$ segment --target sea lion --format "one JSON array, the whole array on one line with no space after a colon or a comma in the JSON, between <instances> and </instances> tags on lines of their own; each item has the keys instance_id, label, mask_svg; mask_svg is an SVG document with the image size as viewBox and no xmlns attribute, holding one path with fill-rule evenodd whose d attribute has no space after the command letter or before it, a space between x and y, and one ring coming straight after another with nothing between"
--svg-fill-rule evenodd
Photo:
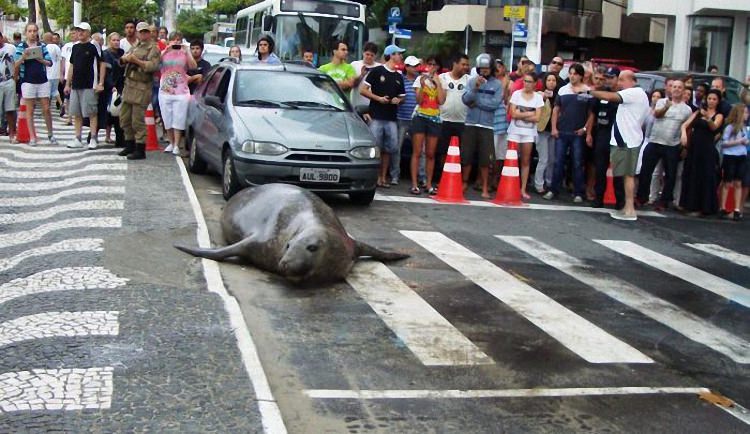
<instances>
[{"instance_id":1,"label":"sea lion","mask_svg":"<svg viewBox=\"0 0 750 434\"><path fill-rule=\"evenodd\" d=\"M275 273L295 283L322 283L339 281L345 279L357 258L368 257L382 261L392 261L407 258L407 254L383 251L351 238L331 208L316 195L300 187L279 183L263 185L242 190L228 201L222 214L221 223L223 234L228 246L212 249L193 248L179 245L174 245L178 249L195 256L220 261L230 257L238 257L261 269Z\"/></svg>"}]
</instances>

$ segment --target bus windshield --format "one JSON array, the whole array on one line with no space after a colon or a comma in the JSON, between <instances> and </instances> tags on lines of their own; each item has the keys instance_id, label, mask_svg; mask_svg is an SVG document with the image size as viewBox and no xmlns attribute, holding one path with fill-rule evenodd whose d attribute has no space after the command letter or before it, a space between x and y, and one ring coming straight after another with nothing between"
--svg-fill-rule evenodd
<instances>
[{"instance_id":1,"label":"bus windshield","mask_svg":"<svg viewBox=\"0 0 750 434\"><path fill-rule=\"evenodd\" d=\"M321 65L329 62L332 55L332 42L339 40L347 43L349 52L349 61L361 59L364 34L364 24L357 21L328 17L303 15L300 13L295 15L275 15L276 54L283 60L301 60L304 52L308 50L312 51L317 65Z\"/></svg>"}]
</instances>

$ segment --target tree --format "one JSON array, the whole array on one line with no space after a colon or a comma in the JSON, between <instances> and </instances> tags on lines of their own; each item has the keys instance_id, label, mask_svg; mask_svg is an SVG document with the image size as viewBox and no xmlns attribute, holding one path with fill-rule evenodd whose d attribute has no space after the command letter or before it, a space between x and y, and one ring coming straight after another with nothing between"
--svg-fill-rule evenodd
<instances>
[{"instance_id":1,"label":"tree","mask_svg":"<svg viewBox=\"0 0 750 434\"><path fill-rule=\"evenodd\" d=\"M196 38L202 38L205 33L211 30L212 26L215 21L211 15L203 10L196 10L186 9L181 11L177 17L177 29L181 31L186 39L190 40Z\"/></svg>"},{"instance_id":2,"label":"tree","mask_svg":"<svg viewBox=\"0 0 750 434\"><path fill-rule=\"evenodd\" d=\"M42 29L44 33L51 32L51 28L48 17L46 8L46 4L45 0L38 0L39 6L39 16L41 20L42 24Z\"/></svg>"},{"instance_id":3,"label":"tree","mask_svg":"<svg viewBox=\"0 0 750 434\"><path fill-rule=\"evenodd\" d=\"M158 5L152 0L83 0L82 20L88 22L94 31L99 31L105 28L109 31L122 31L126 20L135 18L152 22L158 11ZM71 27L72 23L72 13L73 2L69 0L46 0L46 7L49 17L55 20L60 27Z\"/></svg>"},{"instance_id":4,"label":"tree","mask_svg":"<svg viewBox=\"0 0 750 434\"><path fill-rule=\"evenodd\" d=\"M445 64L451 57L457 53L462 52L460 39L462 34L459 32L447 32L443 34L430 34L423 37L419 43L415 44L413 48L409 47L409 52L422 59L428 56L435 56L441 60Z\"/></svg>"},{"instance_id":5,"label":"tree","mask_svg":"<svg viewBox=\"0 0 750 434\"><path fill-rule=\"evenodd\" d=\"M206 11L213 14L222 15L234 15L240 10L259 2L261 0L211 0L207 6Z\"/></svg>"},{"instance_id":6,"label":"tree","mask_svg":"<svg viewBox=\"0 0 750 434\"><path fill-rule=\"evenodd\" d=\"M17 19L22 16L27 16L29 10L19 7L16 0L0 0L0 8L4 13L6 17L13 17Z\"/></svg>"}]
</instances>

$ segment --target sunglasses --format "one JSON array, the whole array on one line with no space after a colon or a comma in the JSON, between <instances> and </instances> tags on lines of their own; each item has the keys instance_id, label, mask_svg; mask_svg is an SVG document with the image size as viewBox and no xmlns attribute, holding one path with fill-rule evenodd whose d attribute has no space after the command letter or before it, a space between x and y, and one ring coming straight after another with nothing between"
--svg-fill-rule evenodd
<instances>
[{"instance_id":1,"label":"sunglasses","mask_svg":"<svg viewBox=\"0 0 750 434\"><path fill-rule=\"evenodd\" d=\"M529 80L524 80L524 83L529 84L535 84L536 82L537 81Z\"/></svg>"},{"instance_id":2,"label":"sunglasses","mask_svg":"<svg viewBox=\"0 0 750 434\"><path fill-rule=\"evenodd\" d=\"M551 63L551 64L560 65L562 66L563 64L563 62L555 61L553 60Z\"/></svg>"}]
</instances>

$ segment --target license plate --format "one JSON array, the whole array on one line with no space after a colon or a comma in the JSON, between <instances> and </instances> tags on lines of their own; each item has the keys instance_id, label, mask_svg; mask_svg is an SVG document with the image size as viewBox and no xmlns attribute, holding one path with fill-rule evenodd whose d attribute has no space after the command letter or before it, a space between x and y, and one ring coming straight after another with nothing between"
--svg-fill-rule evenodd
<instances>
[{"instance_id":1,"label":"license plate","mask_svg":"<svg viewBox=\"0 0 750 434\"><path fill-rule=\"evenodd\" d=\"M300 168L300 182L320 182L335 183L339 182L340 174L339 169L315 168Z\"/></svg>"}]
</instances>

